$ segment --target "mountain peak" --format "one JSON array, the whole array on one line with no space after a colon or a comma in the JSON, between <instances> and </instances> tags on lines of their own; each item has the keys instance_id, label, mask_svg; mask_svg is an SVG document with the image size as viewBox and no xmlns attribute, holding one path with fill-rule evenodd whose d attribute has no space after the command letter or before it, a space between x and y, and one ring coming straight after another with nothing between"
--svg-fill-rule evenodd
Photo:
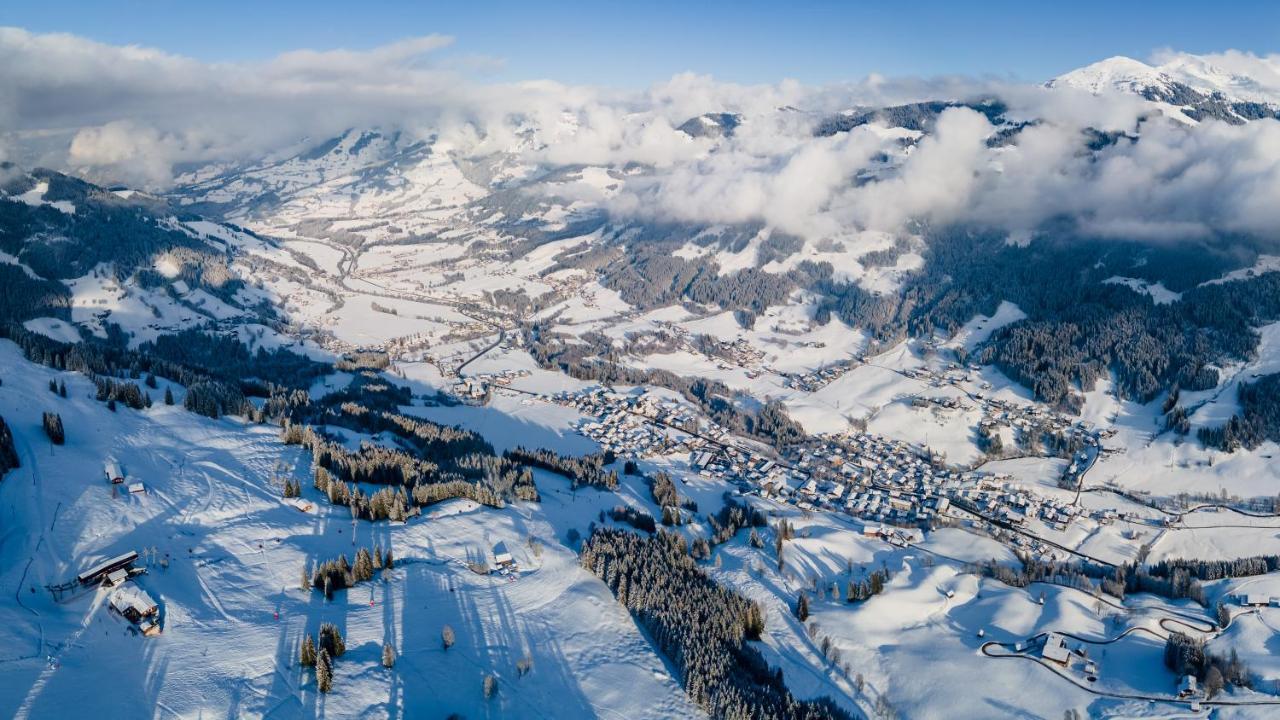
<instances>
[{"instance_id":1,"label":"mountain peak","mask_svg":"<svg viewBox=\"0 0 1280 720\"><path fill-rule=\"evenodd\" d=\"M1061 75L1049 81L1045 86L1053 88L1064 87L1084 90L1096 94L1111 91L1134 92L1137 88L1165 84L1173 79L1157 68L1135 59L1124 56L1114 56Z\"/></svg>"}]
</instances>

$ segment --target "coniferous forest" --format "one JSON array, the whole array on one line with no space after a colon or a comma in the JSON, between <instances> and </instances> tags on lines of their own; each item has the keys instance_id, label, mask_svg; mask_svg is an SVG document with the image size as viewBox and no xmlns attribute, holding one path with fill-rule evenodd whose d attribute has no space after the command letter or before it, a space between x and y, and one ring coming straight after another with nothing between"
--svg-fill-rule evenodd
<instances>
[{"instance_id":1,"label":"coniferous forest","mask_svg":"<svg viewBox=\"0 0 1280 720\"><path fill-rule=\"evenodd\" d=\"M755 719L800 720L841 719L851 717L828 700L802 701L795 698L783 682L781 672L768 666L760 652L750 644L764 631L763 608L711 580L696 564L680 536L661 532L651 536L597 527L582 547L581 564L602 580L651 636L658 651L671 662L691 699L713 718L735 720Z\"/></svg>"}]
</instances>

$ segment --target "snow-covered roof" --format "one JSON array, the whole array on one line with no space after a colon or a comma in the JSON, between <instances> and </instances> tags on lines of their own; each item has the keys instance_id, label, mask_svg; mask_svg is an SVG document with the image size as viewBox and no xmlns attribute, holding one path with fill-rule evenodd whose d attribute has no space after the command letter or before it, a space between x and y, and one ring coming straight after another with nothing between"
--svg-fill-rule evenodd
<instances>
[{"instance_id":1,"label":"snow-covered roof","mask_svg":"<svg viewBox=\"0 0 1280 720\"><path fill-rule=\"evenodd\" d=\"M145 591L133 584L125 584L116 589L110 596L110 603L116 610L122 613L131 608L143 616L156 612L158 607Z\"/></svg>"},{"instance_id":2,"label":"snow-covered roof","mask_svg":"<svg viewBox=\"0 0 1280 720\"><path fill-rule=\"evenodd\" d=\"M493 546L493 553L495 562L500 564L512 562L514 561L504 542L500 541Z\"/></svg>"},{"instance_id":3,"label":"snow-covered roof","mask_svg":"<svg viewBox=\"0 0 1280 720\"><path fill-rule=\"evenodd\" d=\"M1042 652L1042 658L1056 662L1065 663L1069 660L1070 652L1066 647L1062 636L1055 633L1049 633L1046 639Z\"/></svg>"}]
</instances>

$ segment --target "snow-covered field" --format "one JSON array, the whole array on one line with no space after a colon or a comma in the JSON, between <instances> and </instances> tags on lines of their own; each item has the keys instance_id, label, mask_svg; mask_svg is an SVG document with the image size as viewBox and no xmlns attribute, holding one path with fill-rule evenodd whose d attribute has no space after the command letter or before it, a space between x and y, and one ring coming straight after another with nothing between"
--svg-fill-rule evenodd
<instances>
[{"instance_id":1,"label":"snow-covered field","mask_svg":"<svg viewBox=\"0 0 1280 720\"><path fill-rule=\"evenodd\" d=\"M696 509L670 530L694 543L716 533L711 517L733 496L766 511L772 526L740 531L701 564L715 580L761 604L767 616L760 650L799 698L829 697L850 712L881 717L1171 717L1187 708L1168 701L1177 680L1163 665L1164 621L1178 617L1217 654L1237 650L1252 666L1258 693L1234 690L1227 700L1274 701L1280 610L1238 608L1241 591L1280 598L1280 573L1205 583L1207 606L1143 595L1119 599L1051 583L1016 588L976 572L979 562L1019 569L1026 558L1083 559L1102 565L1280 554L1280 517L1174 505L1275 497L1280 484L1275 442L1226 454L1201 447L1194 431L1220 425L1237 412L1239 387L1280 369L1280 323L1264 325L1255 358L1222 366L1217 387L1181 394L1191 434L1165 430L1161 396L1145 404L1117 399L1110 377L1090 390L1079 418L1056 413L994 367L971 365L994 333L1028 316L1012 301L962 322L955 334L883 343L834 317L816 292L788 285L780 300L753 315L663 294L653 303L596 266L626 248L640 228L594 223L588 200L616 197L637 170L580 164L543 176L533 131L504 153L472 158L448 140L352 129L309 151L239 167L209 168L178 178L177 204L214 204L233 226L202 219L171 223L226 256L228 273L246 283L231 294L196 282L169 253L152 259L146 284L105 263L68 282L69 308L25 321L25 329L64 343L123 329L131 346L192 326L227 331L255 350L288 347L324 362L360 348L386 352L385 378L410 388L415 398L399 412L479 432L499 453L520 446L585 456L611 446L574 429L600 419L549 396L601 386L539 363L535 334L594 349L617 366L719 381L739 409L777 400L815 443L875 438L899 458L832 458L852 495L898 482L885 506L937 503L937 486L917 492L903 473L926 467L955 479L957 501L990 480L992 510L942 510L901 523L930 528L905 548L866 533L884 519L854 519L849 505L796 499L802 473L779 452L765 451L792 499L781 502L752 482L694 466L701 452L758 448L759 440L718 435L698 449L683 445L633 458L643 473L667 472ZM108 411L86 377L27 363L12 344L0 340L0 414L12 428L23 465L0 482L1 667L0 715L22 718L101 716L679 718L700 716L647 633L576 559L576 541L620 505L663 517L642 477L624 474L616 491L575 488L558 475L535 472L541 500L495 509L460 500L439 503L405 524L356 522L313 490L308 454L280 443L275 425L199 417L180 409L185 389L169 383L179 405ZM833 279L873 293L894 293L928 255L920 237L846 230L778 252L774 228L734 229L692 226L667 246L674 257L712 261L720 275L751 269L780 274L811 263L831 263ZM137 585L158 600L164 633L144 639L107 607L105 590L87 589L56 597L47 590L101 560L131 550L147 553ZM330 600L300 586L304 567L374 543L394 550L398 566ZM323 695L297 659L301 639L324 622L340 626L350 650L337 661L334 692ZM1082 660L1062 669L1038 661L1034 647L1048 632L1064 632L1098 664L1098 678L1086 680ZM1130 60L1061 81L1097 93L1143 69ZM1165 306L1183 298L1163 285L1119 274L1108 279ZM520 565L514 579L474 573L467 565L491 561L500 542ZM689 402L671 388L615 387L615 398ZM74 203L47 200L45 182L10 199L75 216ZM878 571L888 574L883 594L849 603L848 586ZM311 384L313 399L343 390L361 371L345 368ZM44 410L61 413L69 442L52 447L40 427ZM345 447L395 442L390 436L333 429ZM1218 707L1213 717L1271 717L1276 705ZM108 459L146 490L133 494L102 479ZM501 376L461 404L434 403L432 397ZM921 133L867 126L905 154ZM1255 266L1209 282L1227 282L1280 268L1277 256L1260 255ZM1042 423L1073 437L1070 449L1043 447ZM303 509L280 498L285 479L301 481ZM1221 634L1212 628L1219 599L1237 616ZM796 527L779 558L773 544L781 518ZM1026 496L1036 500L1023 516L993 508ZM393 670L379 662L384 642L400 654ZM801 595L812 601L808 623L795 618ZM499 679L495 698L481 695L485 675ZM66 381L68 398L49 392L49 380ZM448 625L458 638L446 651L439 638ZM2 252L0 262L34 270Z\"/></svg>"},{"instance_id":2,"label":"snow-covered field","mask_svg":"<svg viewBox=\"0 0 1280 720\"><path fill-rule=\"evenodd\" d=\"M11 558L0 578L11 603L1 635L7 648L0 690L0 715L27 718L78 716L91 701L98 717L177 716L363 717L460 715L538 717L686 717L699 715L629 617L600 582L581 569L563 539L571 527L583 532L595 513L572 512L572 495L555 491L556 478L540 478L547 500L496 511L465 501L447 501L406 525L352 523L345 509L328 506L309 485L309 460L298 448L282 445L273 427L197 417L177 407L108 411L83 377L31 365L9 343L0 343L0 412L13 430L23 465L0 484L4 507L3 557ZM63 582L97 561L127 551L154 549L156 559L137 583L160 603L164 633L151 639L137 636L104 606L103 591L89 590L55 602L43 586ZM398 567L325 603L320 593L298 589L303 565L377 543L394 550ZM335 692L323 697L295 659L303 633L314 633L321 622L335 622L345 635L349 651L336 662ZM464 564L488 558L497 542L505 542L523 568L517 582L475 575ZM115 457L147 493L127 494L103 480L103 461ZM51 448L40 428L40 411L59 411L67 428L67 445ZM279 481L298 477L315 509L305 513L280 501ZM380 667L382 643L390 641L401 654L393 672ZM480 691L484 673L498 676L500 693L487 702ZM46 389L51 377L66 380L69 398L61 399ZM439 638L445 624L454 628L458 643L444 652ZM519 678L515 663L528 654L533 671Z\"/></svg>"}]
</instances>

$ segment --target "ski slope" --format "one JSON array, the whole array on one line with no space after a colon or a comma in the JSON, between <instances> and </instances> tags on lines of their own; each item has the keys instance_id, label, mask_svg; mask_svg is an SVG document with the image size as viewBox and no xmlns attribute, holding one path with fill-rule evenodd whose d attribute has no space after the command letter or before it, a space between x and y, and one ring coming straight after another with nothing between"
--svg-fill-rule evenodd
<instances>
[{"instance_id":1,"label":"ski slope","mask_svg":"<svg viewBox=\"0 0 1280 720\"><path fill-rule=\"evenodd\" d=\"M158 404L147 411L106 410L86 378L30 364L9 342L0 343L0 412L13 430L23 465L0 482L5 521L0 550L9 561L0 576L5 599L0 715L21 718L73 717L94 701L97 717L423 717L457 712L467 717L695 717L699 714L626 613L598 580L577 566L575 553L562 543L570 525L584 533L595 512L550 511L537 503L493 511L463 500L443 503L404 525L352 523L346 509L323 504L310 484L309 456L278 441L276 428L230 419L211 420ZM150 639L131 634L128 623L106 610L103 590L83 591L58 604L42 586L62 582L103 558L155 547L158 560L136 581L161 607L163 634ZM398 567L325 603L321 593L299 590L301 567L376 543L393 548ZM296 660L303 633L315 633L321 621L338 624L349 650L336 662L335 691L323 697ZM519 581L475 574L465 564L488 558L496 542L505 542L522 567ZM148 489L145 495L114 494L101 469L108 455ZM296 477L315 509L307 514L281 501L277 478ZM67 429L67 445L51 448L41 431L40 412L59 411ZM381 648L389 640L401 655L393 671L380 667ZM499 677L499 695L486 702L480 688L485 673ZM445 652L439 638L446 623L456 631L457 645ZM67 382L68 399L48 392L49 378ZM515 662L528 654L533 671L519 678Z\"/></svg>"}]
</instances>

